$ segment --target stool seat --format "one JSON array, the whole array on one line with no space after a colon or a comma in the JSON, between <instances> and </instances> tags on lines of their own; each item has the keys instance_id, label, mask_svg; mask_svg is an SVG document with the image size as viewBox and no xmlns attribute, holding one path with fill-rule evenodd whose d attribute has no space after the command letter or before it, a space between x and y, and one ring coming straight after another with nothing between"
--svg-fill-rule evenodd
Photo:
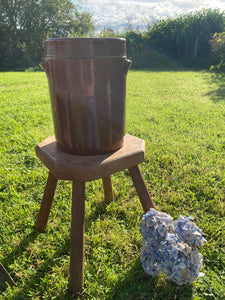
<instances>
[{"instance_id":1,"label":"stool seat","mask_svg":"<svg viewBox=\"0 0 225 300\"><path fill-rule=\"evenodd\" d=\"M56 141L54 136L49 137L36 146L36 153L38 157L46 166L58 179L67 180L71 180L92 181L104 177L139 164L144 161L145 147L145 141L139 138L126 134L124 138L124 145L118 150L110 153L86 156L69 154L62 151L57 147Z\"/></svg>"},{"instance_id":2,"label":"stool seat","mask_svg":"<svg viewBox=\"0 0 225 300\"><path fill-rule=\"evenodd\" d=\"M54 136L49 137L37 145L35 149L38 157L45 165L49 169L49 173L45 189L36 223L37 230L41 232L45 231L53 200L58 180L72 180L72 185L71 238L70 271L70 288L75 295L81 291L84 283L84 231L85 209L85 182L95 180L101 178L103 182L104 195L107 202L113 201L113 195L112 184L110 175L123 170L128 169L137 192L144 211L145 212L154 206L151 198L149 194L138 165L144 161L145 147L145 143L142 139L126 134L124 138L124 143L122 147L116 151L104 154L86 156L69 154L62 151L57 147L56 141Z\"/></svg>"}]
</instances>

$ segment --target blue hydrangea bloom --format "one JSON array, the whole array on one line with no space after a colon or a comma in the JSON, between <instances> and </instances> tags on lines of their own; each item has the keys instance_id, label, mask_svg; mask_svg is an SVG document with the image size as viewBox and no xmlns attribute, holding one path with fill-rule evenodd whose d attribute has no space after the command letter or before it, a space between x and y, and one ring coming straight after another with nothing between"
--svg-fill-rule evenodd
<instances>
[{"instance_id":1,"label":"blue hydrangea bloom","mask_svg":"<svg viewBox=\"0 0 225 300\"><path fill-rule=\"evenodd\" d=\"M144 271L151 276L157 276L161 273L167 275L167 278L175 282L179 285L188 284L192 283L199 275L203 262L203 256L198 252L197 248L202 246L206 241L203 236L202 231L198 228L196 224L191 221L191 217L188 218L181 215L173 224L173 218L167 214L159 212L154 209L152 209L143 215L140 227L140 232L142 236L141 260Z\"/></svg>"},{"instance_id":2,"label":"blue hydrangea bloom","mask_svg":"<svg viewBox=\"0 0 225 300\"><path fill-rule=\"evenodd\" d=\"M206 241L201 230L200 230L194 222L192 222L192 218L190 217L180 216L174 223L174 231L175 229L177 235L186 243L193 248L198 248L203 246Z\"/></svg>"}]
</instances>

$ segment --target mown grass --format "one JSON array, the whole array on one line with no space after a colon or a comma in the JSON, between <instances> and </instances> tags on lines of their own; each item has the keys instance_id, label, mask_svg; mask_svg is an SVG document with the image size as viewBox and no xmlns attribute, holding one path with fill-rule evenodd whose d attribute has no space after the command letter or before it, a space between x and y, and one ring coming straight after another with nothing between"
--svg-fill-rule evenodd
<instances>
[{"instance_id":1,"label":"mown grass","mask_svg":"<svg viewBox=\"0 0 225 300\"><path fill-rule=\"evenodd\" d=\"M115 199L114 203L106 205L103 200L103 193L101 181L89 182L86 187L85 246L85 285L81 299L225 299L225 246L224 242L225 222L225 95L222 79L208 72L180 71L161 72L147 71L129 71L127 91L127 132L146 140L146 160L140 167L157 209L167 212L176 218L181 214L194 216L197 224L203 230L208 241L201 251L204 257L204 277L198 279L191 285L180 287L173 283L166 281L164 277L152 278L143 272L139 259L140 255L141 237L138 230L142 213L141 206L127 170L112 176ZM47 82L45 74L41 72L29 73L10 73L0 73L0 126L1 130L0 149L0 260L16 282L16 288L9 288L0 295L0 299L73 299L68 289L70 238L71 182L59 182L46 233L40 234L33 227L39 208L47 176L47 170L36 157L34 149L36 144L53 133L53 129Z\"/></svg>"}]
</instances>

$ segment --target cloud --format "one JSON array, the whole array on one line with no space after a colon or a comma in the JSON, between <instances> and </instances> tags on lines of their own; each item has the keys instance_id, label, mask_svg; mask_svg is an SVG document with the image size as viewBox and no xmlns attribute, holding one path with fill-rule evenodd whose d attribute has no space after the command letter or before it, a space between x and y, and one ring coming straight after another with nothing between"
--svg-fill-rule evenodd
<instances>
[{"instance_id":1,"label":"cloud","mask_svg":"<svg viewBox=\"0 0 225 300\"><path fill-rule=\"evenodd\" d=\"M178 15L205 8L218 8L225 11L225 4L224 0L214 0L216 1L208 0L160 0L112 0L87 0L82 2L82 6L87 9L92 13L94 22L95 22L97 29L101 30L104 27L108 27L114 30L118 29L123 30L129 27L143 29L148 28L146 27L159 19L171 16L172 17Z\"/></svg>"}]
</instances>

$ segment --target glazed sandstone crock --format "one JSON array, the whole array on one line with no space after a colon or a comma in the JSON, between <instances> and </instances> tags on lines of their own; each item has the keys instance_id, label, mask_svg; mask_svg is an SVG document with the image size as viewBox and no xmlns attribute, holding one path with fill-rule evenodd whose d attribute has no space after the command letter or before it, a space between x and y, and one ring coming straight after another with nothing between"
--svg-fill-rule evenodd
<instances>
[{"instance_id":1,"label":"glazed sandstone crock","mask_svg":"<svg viewBox=\"0 0 225 300\"><path fill-rule=\"evenodd\" d=\"M44 60L41 64L47 75L50 93L54 127L57 146L63 151L74 154L88 155L104 153L114 151L122 146L125 133L125 110L126 88L126 77L131 61L126 58L126 40L118 38L56 38L46 40L46 54Z\"/></svg>"}]
</instances>

